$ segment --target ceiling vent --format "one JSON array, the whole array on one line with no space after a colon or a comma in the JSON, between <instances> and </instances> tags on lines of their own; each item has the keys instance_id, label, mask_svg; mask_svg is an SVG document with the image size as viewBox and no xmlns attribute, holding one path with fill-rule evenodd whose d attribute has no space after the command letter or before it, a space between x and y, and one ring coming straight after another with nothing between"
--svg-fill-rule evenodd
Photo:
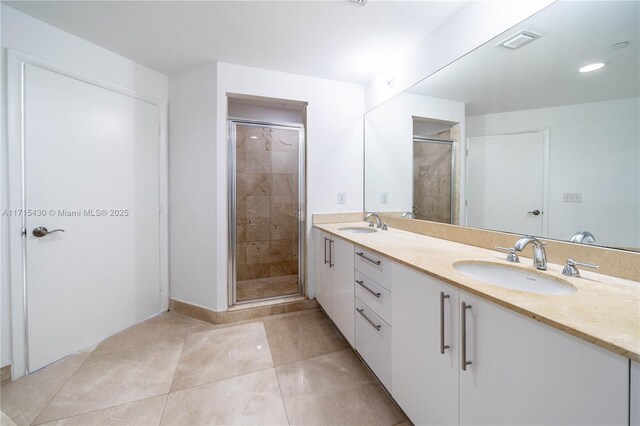
<instances>
[{"instance_id":1,"label":"ceiling vent","mask_svg":"<svg viewBox=\"0 0 640 426\"><path fill-rule=\"evenodd\" d=\"M509 37L498 44L500 46L511 49L515 49L519 48L524 45L527 44L541 36L541 34L530 31L523 30Z\"/></svg>"}]
</instances>

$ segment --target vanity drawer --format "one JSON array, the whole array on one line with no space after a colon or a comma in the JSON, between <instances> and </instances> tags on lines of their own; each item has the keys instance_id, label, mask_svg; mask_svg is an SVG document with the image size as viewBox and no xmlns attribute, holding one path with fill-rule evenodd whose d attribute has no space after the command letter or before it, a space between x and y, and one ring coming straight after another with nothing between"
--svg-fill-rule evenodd
<instances>
[{"instance_id":1,"label":"vanity drawer","mask_svg":"<svg viewBox=\"0 0 640 426\"><path fill-rule=\"evenodd\" d=\"M382 383L390 392L391 388L391 327L386 323L360 300L355 298L356 312L355 348L360 355Z\"/></svg>"},{"instance_id":2,"label":"vanity drawer","mask_svg":"<svg viewBox=\"0 0 640 426\"><path fill-rule=\"evenodd\" d=\"M355 296L365 304L386 322L391 325L391 293L381 286L361 273L357 271L355 273Z\"/></svg>"},{"instance_id":3,"label":"vanity drawer","mask_svg":"<svg viewBox=\"0 0 640 426\"><path fill-rule=\"evenodd\" d=\"M391 262L383 257L379 255L366 250L359 247L355 247L355 269L364 275L389 291L392 291L391 286Z\"/></svg>"}]
</instances>

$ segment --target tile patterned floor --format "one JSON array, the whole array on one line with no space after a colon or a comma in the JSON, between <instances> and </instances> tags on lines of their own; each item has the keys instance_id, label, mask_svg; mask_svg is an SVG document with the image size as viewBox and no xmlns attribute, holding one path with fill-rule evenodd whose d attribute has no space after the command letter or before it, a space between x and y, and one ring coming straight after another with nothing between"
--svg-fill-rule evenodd
<instances>
[{"instance_id":1,"label":"tile patterned floor","mask_svg":"<svg viewBox=\"0 0 640 426\"><path fill-rule=\"evenodd\" d=\"M171 312L162 314L106 339L93 350L67 357L33 374L0 387L1 426L52 425L207 425L211 424L240 425L396 425L405 421L402 414L350 348L322 311L316 309L220 327Z\"/></svg>"},{"instance_id":2,"label":"tile patterned floor","mask_svg":"<svg viewBox=\"0 0 640 426\"><path fill-rule=\"evenodd\" d=\"M236 286L236 296L238 301L257 300L265 298L280 296L290 295L298 293L298 274L294 275L280 276L267 278L248 280L238 280Z\"/></svg>"}]
</instances>

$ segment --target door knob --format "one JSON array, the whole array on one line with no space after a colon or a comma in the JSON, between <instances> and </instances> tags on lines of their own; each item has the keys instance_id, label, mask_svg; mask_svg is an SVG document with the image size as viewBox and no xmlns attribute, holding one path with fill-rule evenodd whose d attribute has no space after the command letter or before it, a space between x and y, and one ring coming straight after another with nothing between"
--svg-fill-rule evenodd
<instances>
[{"instance_id":1,"label":"door knob","mask_svg":"<svg viewBox=\"0 0 640 426\"><path fill-rule=\"evenodd\" d=\"M538 209L531 211L530 211L526 213L531 214L535 216L539 215L541 213L540 210L536 210Z\"/></svg>"},{"instance_id":2,"label":"door knob","mask_svg":"<svg viewBox=\"0 0 640 426\"><path fill-rule=\"evenodd\" d=\"M48 234L56 232L66 232L62 229L57 229L50 231L45 227L40 226L42 227L37 227L33 229L32 234L36 237L40 238L45 236Z\"/></svg>"}]
</instances>

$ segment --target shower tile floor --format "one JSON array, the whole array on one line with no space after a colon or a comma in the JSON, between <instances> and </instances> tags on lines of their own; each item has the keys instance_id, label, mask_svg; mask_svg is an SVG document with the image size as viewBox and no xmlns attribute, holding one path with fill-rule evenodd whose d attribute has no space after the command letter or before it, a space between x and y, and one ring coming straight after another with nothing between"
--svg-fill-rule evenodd
<instances>
[{"instance_id":1,"label":"shower tile floor","mask_svg":"<svg viewBox=\"0 0 640 426\"><path fill-rule=\"evenodd\" d=\"M258 320L216 326L171 312L164 313L106 339L90 350L67 357L30 375L1 387L2 425L54 424L59 425L198 425L206 424L325 425L395 425L405 421L402 414L320 309L268 317Z\"/></svg>"},{"instance_id":2,"label":"shower tile floor","mask_svg":"<svg viewBox=\"0 0 640 426\"><path fill-rule=\"evenodd\" d=\"M236 297L238 301L254 300L280 296L290 295L298 293L298 274L294 275L282 276L249 280L237 281L236 286Z\"/></svg>"}]
</instances>

